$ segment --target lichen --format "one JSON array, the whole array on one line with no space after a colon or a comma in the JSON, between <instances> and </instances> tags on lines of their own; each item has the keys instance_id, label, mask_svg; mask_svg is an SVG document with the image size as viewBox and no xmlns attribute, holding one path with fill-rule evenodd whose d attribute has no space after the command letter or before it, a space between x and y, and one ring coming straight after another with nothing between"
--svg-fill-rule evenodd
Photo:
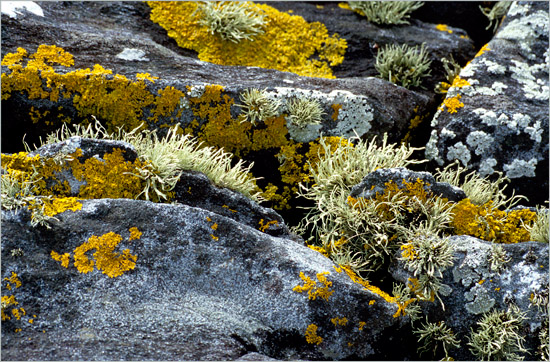
<instances>
[{"instance_id":1,"label":"lichen","mask_svg":"<svg viewBox=\"0 0 550 362\"><path fill-rule=\"evenodd\" d=\"M319 22L308 23L302 17L290 15L279 11L270 6L261 4L249 4L248 9L252 12L256 12L265 15L263 33L256 32L253 40L243 39L236 43L230 41L226 41L218 35L212 34L206 25L201 25L200 20L192 15L198 10L198 3L194 2L147 2L151 9L151 20L162 26L180 47L197 51L199 59L216 64L231 65L253 66L293 72L300 75L333 78L331 67L342 63L347 45L345 40L340 38L337 34L330 36L325 26ZM315 53L319 58L313 59Z\"/></svg>"},{"instance_id":2,"label":"lichen","mask_svg":"<svg viewBox=\"0 0 550 362\"><path fill-rule=\"evenodd\" d=\"M81 245L75 248L73 252L74 264L79 273L88 273L93 271L95 267L111 278L120 276L126 272L135 268L137 256L130 253L130 249L124 249L121 253L115 252L115 248L119 245L122 240L122 236L113 232L109 232L98 237L93 235L85 242ZM52 259L61 262L62 267L68 268L70 255L69 252L61 255L54 251L51 252ZM90 259L86 253L94 249L93 260ZM138 230L136 228L131 234L130 240L137 235Z\"/></svg>"},{"instance_id":3,"label":"lichen","mask_svg":"<svg viewBox=\"0 0 550 362\"><path fill-rule=\"evenodd\" d=\"M323 338L317 335L317 332L318 326L314 324L310 324L307 328L305 334L306 339L307 343L311 344L315 344L319 345L323 340Z\"/></svg>"},{"instance_id":4,"label":"lichen","mask_svg":"<svg viewBox=\"0 0 550 362\"><path fill-rule=\"evenodd\" d=\"M304 284L295 286L292 290L298 293L308 292L308 297L310 300L314 300L318 297L327 301L334 292L334 290L330 290L331 285L332 287L332 282L328 280L325 276L330 274L329 272L325 272L317 273L316 276L318 280L322 286L317 286L317 282L304 274L303 272L300 272L300 278L303 280Z\"/></svg>"}]
</instances>

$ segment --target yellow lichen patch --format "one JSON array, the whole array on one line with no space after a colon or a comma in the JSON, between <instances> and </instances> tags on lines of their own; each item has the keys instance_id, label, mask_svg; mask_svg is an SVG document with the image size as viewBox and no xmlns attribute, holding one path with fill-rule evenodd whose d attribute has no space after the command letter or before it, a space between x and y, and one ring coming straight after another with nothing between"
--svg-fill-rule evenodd
<instances>
[{"instance_id":1,"label":"yellow lichen patch","mask_svg":"<svg viewBox=\"0 0 550 362\"><path fill-rule=\"evenodd\" d=\"M305 245L309 248L313 250L318 252L327 257L329 257L329 253L323 247L319 247L314 245ZM341 270L339 271L336 269L337 272L342 272L341 271Z\"/></svg>"},{"instance_id":2,"label":"yellow lichen patch","mask_svg":"<svg viewBox=\"0 0 550 362\"><path fill-rule=\"evenodd\" d=\"M264 219L260 219L259 224L260 225L259 228L260 231L264 232L272 225L278 226L278 222L277 220L273 220L266 222L265 223Z\"/></svg>"},{"instance_id":3,"label":"yellow lichen patch","mask_svg":"<svg viewBox=\"0 0 550 362\"><path fill-rule=\"evenodd\" d=\"M388 294L377 287L372 285L367 281L361 278L348 266L340 265L340 266L346 273L352 281L361 285L366 289L380 296L389 303L396 303L396 299Z\"/></svg>"},{"instance_id":4,"label":"yellow lichen patch","mask_svg":"<svg viewBox=\"0 0 550 362\"><path fill-rule=\"evenodd\" d=\"M48 216L54 216L60 213L64 212L68 210L73 211L77 211L82 209L82 204L77 198L71 197L65 198L54 198L50 200L47 199L43 201L44 203L44 214Z\"/></svg>"},{"instance_id":5,"label":"yellow lichen patch","mask_svg":"<svg viewBox=\"0 0 550 362\"><path fill-rule=\"evenodd\" d=\"M137 228L138 227L132 227L129 229L130 235L129 239L130 241L133 240L140 239L142 235L142 231L141 233Z\"/></svg>"},{"instance_id":6,"label":"yellow lichen patch","mask_svg":"<svg viewBox=\"0 0 550 362\"><path fill-rule=\"evenodd\" d=\"M150 76L152 75L148 73L137 73L136 75L136 79L141 80L147 80L153 83L160 78L155 76Z\"/></svg>"},{"instance_id":7,"label":"yellow lichen patch","mask_svg":"<svg viewBox=\"0 0 550 362\"><path fill-rule=\"evenodd\" d=\"M211 227L212 230L217 230L218 226L217 222L216 224L215 222Z\"/></svg>"},{"instance_id":8,"label":"yellow lichen patch","mask_svg":"<svg viewBox=\"0 0 550 362\"><path fill-rule=\"evenodd\" d=\"M457 203L453 208L453 219L450 225L453 229L454 235L470 235L488 241L499 243L514 243L530 241L530 233L527 228L536 221L537 214L527 209L516 210L505 212L492 207L492 200L483 205L473 205L468 198Z\"/></svg>"},{"instance_id":9,"label":"yellow lichen patch","mask_svg":"<svg viewBox=\"0 0 550 362\"><path fill-rule=\"evenodd\" d=\"M401 256L410 260L415 260L417 257L417 253L412 244L410 244L412 243L402 244L401 249L402 250Z\"/></svg>"},{"instance_id":10,"label":"yellow lichen patch","mask_svg":"<svg viewBox=\"0 0 550 362\"><path fill-rule=\"evenodd\" d=\"M445 32L445 31L449 33L450 34L454 33L453 32L452 30L448 29L448 26L444 24L437 24L435 27L437 30Z\"/></svg>"},{"instance_id":11,"label":"yellow lichen patch","mask_svg":"<svg viewBox=\"0 0 550 362\"><path fill-rule=\"evenodd\" d=\"M369 303L369 305L374 305L376 301L374 300L370 300Z\"/></svg>"},{"instance_id":12,"label":"yellow lichen patch","mask_svg":"<svg viewBox=\"0 0 550 362\"><path fill-rule=\"evenodd\" d=\"M443 101L443 105L447 107L447 112L452 113L457 113L457 109L464 107L464 103L460 102L461 95L457 94L455 97L451 97L447 98ZM440 107L439 110L444 110L444 107Z\"/></svg>"},{"instance_id":13,"label":"yellow lichen patch","mask_svg":"<svg viewBox=\"0 0 550 362\"><path fill-rule=\"evenodd\" d=\"M406 314L406 307L411 303L417 300L415 299L417 298L412 298L402 303L397 302L398 308L398 309L394 315L392 316L395 318L399 317L402 314L404 317Z\"/></svg>"},{"instance_id":14,"label":"yellow lichen patch","mask_svg":"<svg viewBox=\"0 0 550 362\"><path fill-rule=\"evenodd\" d=\"M198 24L197 2L148 2L148 3L151 8L151 19L167 30L169 36L176 40L180 47L197 51L199 59L216 64L231 65L253 66L293 72L300 75L330 78L334 78L330 67L342 63L347 43L336 34L329 36L327 29L323 24L317 22L309 23L299 16L293 16L279 11L268 5L250 4L251 10L265 14L266 25L263 27L264 33L256 35L252 40L244 39L237 43L225 40L216 34L212 34L206 26ZM319 58L313 59L314 54Z\"/></svg>"},{"instance_id":15,"label":"yellow lichen patch","mask_svg":"<svg viewBox=\"0 0 550 362\"><path fill-rule=\"evenodd\" d=\"M9 67L10 73L2 73L2 99L8 99L13 92L19 92L26 93L30 99L48 99L53 102L59 101L59 97L70 98L80 117L86 117L93 115L107 121L107 128L109 132L117 131L118 127L128 131L140 126L144 108L149 106L154 102L155 98L146 88L145 80L152 81L157 77L153 77L146 73L139 73L135 82L121 75L112 75L112 71L104 68L97 64L91 69L79 69L63 74L56 72L52 65L59 65L70 67L74 65L73 55L54 45L40 45L34 54L27 56L27 52L20 47L16 53L7 54L1 62ZM35 123L45 115L31 109L30 117ZM63 114L58 119L63 120Z\"/></svg>"},{"instance_id":16,"label":"yellow lichen patch","mask_svg":"<svg viewBox=\"0 0 550 362\"><path fill-rule=\"evenodd\" d=\"M150 121L158 122L159 117L170 116L178 107L180 103L181 98L184 97L184 92L181 91L171 86L168 86L164 89L158 89L158 95L153 103L154 107L151 112L153 116L149 117ZM175 116L177 117L181 116L181 112Z\"/></svg>"},{"instance_id":17,"label":"yellow lichen patch","mask_svg":"<svg viewBox=\"0 0 550 362\"><path fill-rule=\"evenodd\" d=\"M424 294L420 292L421 287L417 278L408 278L409 284L407 284L408 287L419 299L427 301L432 302L435 300L435 295L434 291L431 291L431 293L429 297L425 296ZM408 300L406 304L410 304L408 303L415 301L412 299Z\"/></svg>"},{"instance_id":18,"label":"yellow lichen patch","mask_svg":"<svg viewBox=\"0 0 550 362\"><path fill-rule=\"evenodd\" d=\"M335 326L339 326L337 325L343 326L347 325L348 321L349 320L345 317L341 318L335 317L336 318L332 318L331 321Z\"/></svg>"},{"instance_id":19,"label":"yellow lichen patch","mask_svg":"<svg viewBox=\"0 0 550 362\"><path fill-rule=\"evenodd\" d=\"M87 159L84 164L80 164L77 160L71 164L73 173L77 180L86 182L86 185L81 187L78 196L82 198L90 199L101 198L130 198L134 199L138 197L144 188L143 181L135 174L139 174L139 169L145 167L138 158L133 162L125 161L121 149L114 149L112 153L107 153L103 156L104 161L92 157Z\"/></svg>"},{"instance_id":20,"label":"yellow lichen patch","mask_svg":"<svg viewBox=\"0 0 550 362\"><path fill-rule=\"evenodd\" d=\"M11 274L11 276L9 278L7 277L3 280L8 282L7 285L10 285L10 283L15 284L15 285L16 290L17 288L21 287L22 284L18 277L17 273L16 273L12 271ZM9 289L11 290L11 285Z\"/></svg>"},{"instance_id":21,"label":"yellow lichen patch","mask_svg":"<svg viewBox=\"0 0 550 362\"><path fill-rule=\"evenodd\" d=\"M319 345L323 340L323 338L317 335L317 332L318 326L314 324L310 324L307 328L305 334L306 339L307 343L311 344L315 344Z\"/></svg>"},{"instance_id":22,"label":"yellow lichen patch","mask_svg":"<svg viewBox=\"0 0 550 362\"><path fill-rule=\"evenodd\" d=\"M68 253L61 255L56 252L52 250L51 253L51 258L55 260L61 262L61 266L65 268L68 268L70 260L70 254Z\"/></svg>"},{"instance_id":23,"label":"yellow lichen patch","mask_svg":"<svg viewBox=\"0 0 550 362\"><path fill-rule=\"evenodd\" d=\"M492 50L489 48L489 44L488 43L484 45L478 52L475 56L476 57L477 57L485 53L486 52Z\"/></svg>"},{"instance_id":24,"label":"yellow lichen patch","mask_svg":"<svg viewBox=\"0 0 550 362\"><path fill-rule=\"evenodd\" d=\"M131 254L129 249L124 249L121 254L114 251L122 240L121 236L113 232L109 232L101 236L92 235L87 241L74 249L74 265L80 273L87 273L94 270L94 265L105 274L112 278L122 275L125 272L134 269L137 256ZM52 250L51 255L54 260L62 261L62 266L68 267L69 254L67 253L62 256ZM95 249L92 261L86 253Z\"/></svg>"},{"instance_id":25,"label":"yellow lichen patch","mask_svg":"<svg viewBox=\"0 0 550 362\"><path fill-rule=\"evenodd\" d=\"M220 238L214 235L212 233L211 236L214 241L218 241L219 239Z\"/></svg>"},{"instance_id":26,"label":"yellow lichen patch","mask_svg":"<svg viewBox=\"0 0 550 362\"><path fill-rule=\"evenodd\" d=\"M332 286L332 282L327 280L325 276L331 274L328 272L317 273L316 276L318 280L322 285L321 287L317 287L317 282L308 277L302 272L300 272L300 278L304 281L303 285L294 286L293 291L300 293L307 291L308 293L308 297L310 300L314 300L319 297L327 301L334 292L335 291L328 289Z\"/></svg>"},{"instance_id":27,"label":"yellow lichen patch","mask_svg":"<svg viewBox=\"0 0 550 362\"><path fill-rule=\"evenodd\" d=\"M14 295L9 296L5 295L4 294L1 298L1 320L3 321L12 319L11 318L8 313L7 315L5 312L9 306L14 306L19 304L16 300Z\"/></svg>"},{"instance_id":28,"label":"yellow lichen patch","mask_svg":"<svg viewBox=\"0 0 550 362\"><path fill-rule=\"evenodd\" d=\"M362 331L365 326L366 326L366 322L362 321L360 321L358 326L358 330L361 331Z\"/></svg>"},{"instance_id":29,"label":"yellow lichen patch","mask_svg":"<svg viewBox=\"0 0 550 362\"><path fill-rule=\"evenodd\" d=\"M228 205L222 205L223 208L225 208L233 213L235 213L238 211L236 210L231 209Z\"/></svg>"}]
</instances>

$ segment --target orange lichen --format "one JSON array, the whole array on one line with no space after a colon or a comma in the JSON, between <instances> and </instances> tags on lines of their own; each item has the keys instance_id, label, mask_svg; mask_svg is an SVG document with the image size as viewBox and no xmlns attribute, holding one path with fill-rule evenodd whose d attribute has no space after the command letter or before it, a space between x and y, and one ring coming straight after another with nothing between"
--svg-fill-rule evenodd
<instances>
[{"instance_id":1,"label":"orange lichen","mask_svg":"<svg viewBox=\"0 0 550 362\"><path fill-rule=\"evenodd\" d=\"M348 266L340 265L340 266L346 273L352 281L361 285L366 289L380 296L389 303L397 303L395 298L391 296L387 293L383 291L379 288L370 284L369 282L361 278Z\"/></svg>"},{"instance_id":2,"label":"orange lichen","mask_svg":"<svg viewBox=\"0 0 550 362\"><path fill-rule=\"evenodd\" d=\"M54 198L50 200L47 199L43 201L44 205L44 214L48 216L54 216L65 211L69 210L74 212L82 209L82 204L77 198L73 197L69 197L65 198Z\"/></svg>"},{"instance_id":3,"label":"orange lichen","mask_svg":"<svg viewBox=\"0 0 550 362\"><path fill-rule=\"evenodd\" d=\"M68 268L70 260L70 254L68 253L61 255L56 252L52 250L50 256L51 254L52 259L61 262L61 266L65 268Z\"/></svg>"},{"instance_id":4,"label":"orange lichen","mask_svg":"<svg viewBox=\"0 0 550 362\"><path fill-rule=\"evenodd\" d=\"M445 31L449 33L450 34L454 33L453 32L452 30L448 29L448 26L444 24L437 24L435 27L437 30L445 32Z\"/></svg>"},{"instance_id":5,"label":"orange lichen","mask_svg":"<svg viewBox=\"0 0 550 362\"><path fill-rule=\"evenodd\" d=\"M492 50L489 48L489 44L488 43L484 45L478 52L478 53L474 56L477 57L484 54L486 52Z\"/></svg>"},{"instance_id":6,"label":"orange lichen","mask_svg":"<svg viewBox=\"0 0 550 362\"><path fill-rule=\"evenodd\" d=\"M93 235L85 242L74 249L74 265L80 273L88 273L94 270L94 265L105 274L112 278L122 275L125 272L134 269L137 261L137 256L131 254L129 249L124 249L121 254L114 251L122 240L121 236L113 232L110 232L98 237ZM51 255L54 260L61 261L63 267L68 267L69 253L67 253L62 256L52 250ZM92 261L86 253L95 249Z\"/></svg>"},{"instance_id":7,"label":"orange lichen","mask_svg":"<svg viewBox=\"0 0 550 362\"><path fill-rule=\"evenodd\" d=\"M332 104L331 107L333 109L333 113L331 116L331 117L333 121L337 121L339 115L339 111L341 110L343 106L340 104Z\"/></svg>"},{"instance_id":8,"label":"orange lichen","mask_svg":"<svg viewBox=\"0 0 550 362\"><path fill-rule=\"evenodd\" d=\"M457 235L470 235L481 239L498 243L514 243L530 241L530 233L527 228L535 222L537 214L527 209L515 210L507 212L496 209L492 205L492 200L482 205L475 205L468 199L464 199L455 205L452 210L453 214L453 219L450 225L453 229L453 233Z\"/></svg>"},{"instance_id":9,"label":"orange lichen","mask_svg":"<svg viewBox=\"0 0 550 362\"><path fill-rule=\"evenodd\" d=\"M450 113L457 113L457 109L464 107L464 103L460 102L461 95L457 94L456 96L447 98L443 101L443 105L447 107L447 112ZM445 110L443 106L438 109L443 110Z\"/></svg>"},{"instance_id":10,"label":"orange lichen","mask_svg":"<svg viewBox=\"0 0 550 362\"><path fill-rule=\"evenodd\" d=\"M3 279L3 280L8 282L6 287L10 290L11 290L11 283L15 284L15 288L17 289L17 288L21 287L22 284L18 277L17 273L16 273L12 271L11 274L11 276L9 278L7 277Z\"/></svg>"},{"instance_id":11,"label":"orange lichen","mask_svg":"<svg viewBox=\"0 0 550 362\"><path fill-rule=\"evenodd\" d=\"M318 326L314 324L310 324L307 328L305 334L306 339L307 343L311 344L315 344L319 345L323 340L323 338L317 335L317 332Z\"/></svg>"},{"instance_id":12,"label":"orange lichen","mask_svg":"<svg viewBox=\"0 0 550 362\"><path fill-rule=\"evenodd\" d=\"M132 227L128 230L130 231L130 235L129 239L130 241L133 240L140 239L142 235L142 231L141 233L137 228L138 227Z\"/></svg>"},{"instance_id":13,"label":"orange lichen","mask_svg":"<svg viewBox=\"0 0 550 362\"><path fill-rule=\"evenodd\" d=\"M336 318L332 318L331 321L335 326L339 326L337 325L343 326L347 325L348 321L349 320L345 317L341 318L335 317Z\"/></svg>"},{"instance_id":14,"label":"orange lichen","mask_svg":"<svg viewBox=\"0 0 550 362\"><path fill-rule=\"evenodd\" d=\"M278 221L277 220L273 220L266 222L265 223L264 219L260 219L259 224L260 225L259 230L263 232L264 232L272 225L276 226L278 225Z\"/></svg>"},{"instance_id":15,"label":"orange lichen","mask_svg":"<svg viewBox=\"0 0 550 362\"><path fill-rule=\"evenodd\" d=\"M275 69L293 72L300 75L330 78L334 78L330 67L342 63L345 50L347 46L346 41L335 34L330 37L326 28L323 24L317 22L309 23L299 16L293 16L279 11L268 5L256 4L249 4L252 11L256 11L265 14L266 24L263 28L264 32L256 35L252 40L245 39L237 43L225 40L216 34L212 34L206 26L198 24L197 7L197 2L155 2L151 1L147 3L151 8L151 19L167 30L169 36L176 40L180 47L197 51L199 59L217 64L251 66Z\"/></svg>"},{"instance_id":16,"label":"orange lichen","mask_svg":"<svg viewBox=\"0 0 550 362\"><path fill-rule=\"evenodd\" d=\"M360 321L358 326L358 330L361 330L359 331L363 330L363 329L366 325L367 323L363 321Z\"/></svg>"},{"instance_id":17,"label":"orange lichen","mask_svg":"<svg viewBox=\"0 0 550 362\"><path fill-rule=\"evenodd\" d=\"M302 272L300 272L300 278L304 281L303 285L294 286L293 291L300 293L307 291L308 293L308 297L310 300L314 300L319 297L327 301L334 292L335 291L328 289L332 286L332 282L327 280L325 276L331 274L328 272L317 273L316 276L318 280L322 285L321 287L317 287L317 282L308 277Z\"/></svg>"}]
</instances>

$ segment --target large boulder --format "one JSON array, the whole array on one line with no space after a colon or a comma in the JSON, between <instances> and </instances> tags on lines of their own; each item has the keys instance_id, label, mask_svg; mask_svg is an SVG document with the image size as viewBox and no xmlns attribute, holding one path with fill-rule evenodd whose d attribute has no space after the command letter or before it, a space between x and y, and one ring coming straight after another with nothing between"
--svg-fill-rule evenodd
<instances>
[{"instance_id":1,"label":"large boulder","mask_svg":"<svg viewBox=\"0 0 550 362\"><path fill-rule=\"evenodd\" d=\"M137 359L166 360L234 360L253 352L279 359L402 359L407 350L395 350L394 345L405 342L400 330L407 322L408 317L396 316L397 305L355 283L325 256L286 238L274 237L224 216L202 209L179 204L164 204L124 199L82 200L82 210L60 213L50 229L31 227L27 210L2 212L2 292L5 297L14 296L14 304L2 309L10 319L2 322L2 359L6 360ZM96 248L83 262L82 250ZM85 266L93 257L95 261L89 272L84 272Z\"/></svg>"},{"instance_id":2,"label":"large boulder","mask_svg":"<svg viewBox=\"0 0 550 362\"><path fill-rule=\"evenodd\" d=\"M510 189L529 198L532 204L539 204L548 199L549 129L548 103L549 99L548 64L548 4L544 2L514 2L497 34L461 72L448 92L445 101L433 118L431 138L426 146L426 157L442 165L458 159L462 164L484 176L500 171L512 180Z\"/></svg>"},{"instance_id":3,"label":"large boulder","mask_svg":"<svg viewBox=\"0 0 550 362\"><path fill-rule=\"evenodd\" d=\"M524 341L523 345L527 351L518 354L527 360L540 360L540 347L549 342L540 339L540 334L544 329L548 330L548 288L549 248L548 244L537 242L528 242L513 244L496 244L465 235L450 237L449 241L454 250L453 265L444 272L441 282L445 286L440 294L443 307L437 299L432 302L420 302L427 320L433 323L442 321L449 327L460 342L460 347L449 350L449 355L456 360L479 360L478 356L473 355L468 344L471 340L473 331L479 331L478 322L486 315L495 311L507 311L510 306L517 306L525 315L518 333ZM389 270L395 279L404 283L410 283L409 279L414 277L405 267L402 260L396 258ZM496 258L495 247L501 247L505 252L501 258ZM417 329L425 321L423 317L420 322L414 322Z\"/></svg>"}]
</instances>

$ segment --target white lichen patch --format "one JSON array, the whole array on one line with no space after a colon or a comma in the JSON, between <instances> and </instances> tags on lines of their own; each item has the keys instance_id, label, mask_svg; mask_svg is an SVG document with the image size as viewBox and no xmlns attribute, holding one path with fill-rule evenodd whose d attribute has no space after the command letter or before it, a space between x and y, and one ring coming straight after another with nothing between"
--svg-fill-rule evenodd
<instances>
[{"instance_id":1,"label":"white lichen patch","mask_svg":"<svg viewBox=\"0 0 550 362\"><path fill-rule=\"evenodd\" d=\"M425 157L429 160L433 160L437 162L440 166L442 166L444 162L439 156L439 151L437 146L438 140L438 135L436 130L432 130L430 138L425 147Z\"/></svg>"},{"instance_id":2,"label":"white lichen patch","mask_svg":"<svg viewBox=\"0 0 550 362\"><path fill-rule=\"evenodd\" d=\"M319 91L294 88L280 87L276 87L274 91L266 92L269 96L280 101L280 112L288 112L288 104L292 99L303 98L318 101L325 111L324 120L321 127L314 125L303 127L293 126L287 122L290 137L299 142L308 142L313 140L320 136L322 131L325 135L332 136L341 136L347 138L357 135L360 137L370 131L372 127L371 123L374 118L373 110L366 97L356 95L350 92L341 90L335 90L327 94ZM333 112L332 105L337 104L341 106L335 120L330 119Z\"/></svg>"},{"instance_id":3,"label":"white lichen patch","mask_svg":"<svg viewBox=\"0 0 550 362\"><path fill-rule=\"evenodd\" d=\"M499 163L493 158L487 158L483 160L480 163L478 171L481 177L485 177L486 176L491 175L495 172L494 167Z\"/></svg>"},{"instance_id":4,"label":"white lichen patch","mask_svg":"<svg viewBox=\"0 0 550 362\"><path fill-rule=\"evenodd\" d=\"M449 130L445 127L441 130L440 137L441 135L441 139L452 139L456 137L456 135L453 131Z\"/></svg>"},{"instance_id":5,"label":"white lichen patch","mask_svg":"<svg viewBox=\"0 0 550 362\"><path fill-rule=\"evenodd\" d=\"M22 15L21 9L25 9L25 10L34 14L38 16L45 17L42 8L36 3L32 1L1 1L1 13L5 14L13 18L17 18L17 15Z\"/></svg>"},{"instance_id":6,"label":"white lichen patch","mask_svg":"<svg viewBox=\"0 0 550 362\"><path fill-rule=\"evenodd\" d=\"M493 145L494 138L486 133L482 131L474 131L467 136L466 142L469 146L473 148L476 155L482 155L486 153L486 151L492 149Z\"/></svg>"},{"instance_id":7,"label":"white lichen patch","mask_svg":"<svg viewBox=\"0 0 550 362\"><path fill-rule=\"evenodd\" d=\"M128 48L124 48L124 50L115 56L118 58L123 60L132 61L150 61L148 60L150 59L145 56L146 55L145 51L141 50L142 49Z\"/></svg>"},{"instance_id":8,"label":"white lichen patch","mask_svg":"<svg viewBox=\"0 0 550 362\"><path fill-rule=\"evenodd\" d=\"M503 169L506 173L506 177L510 178L529 177L535 177L536 166L538 162L536 158L533 158L527 161L519 159L514 159L512 163L508 164L504 164Z\"/></svg>"},{"instance_id":9,"label":"white lichen patch","mask_svg":"<svg viewBox=\"0 0 550 362\"><path fill-rule=\"evenodd\" d=\"M471 155L470 151L467 146L466 146L461 142L457 142L452 146L448 148L447 157L448 160L451 161L456 160L460 160L463 165L467 167L469 162L471 159Z\"/></svg>"}]
</instances>

